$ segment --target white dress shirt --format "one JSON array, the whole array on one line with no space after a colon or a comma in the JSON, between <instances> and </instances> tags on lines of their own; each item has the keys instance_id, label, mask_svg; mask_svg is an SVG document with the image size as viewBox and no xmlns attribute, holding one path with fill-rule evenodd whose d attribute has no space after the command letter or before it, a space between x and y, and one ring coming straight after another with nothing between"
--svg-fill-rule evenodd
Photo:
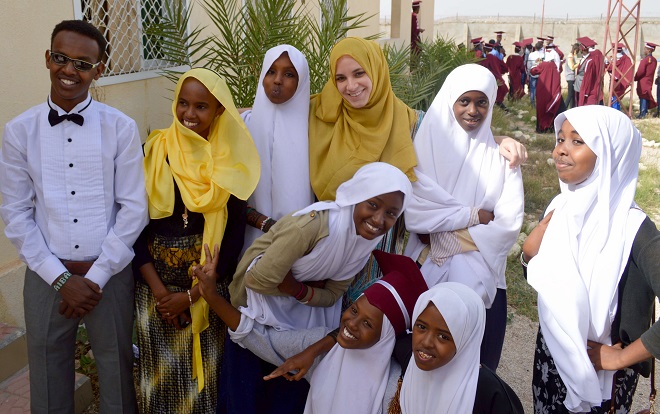
<instances>
[{"instance_id":1,"label":"white dress shirt","mask_svg":"<svg viewBox=\"0 0 660 414\"><path fill-rule=\"evenodd\" d=\"M141 143L135 122L118 110L93 100L89 97L70 111L84 116L84 124L80 126L67 120L51 127L48 120L50 106L61 114L66 112L50 101L37 105L10 121L5 127L0 156L0 191L2 195L0 214L6 224L5 234L18 250L20 258L47 283L52 284L66 269L59 259L79 261L95 261L86 276L103 288L110 278L129 264L133 257L133 244L148 221Z\"/></svg>"}]
</instances>

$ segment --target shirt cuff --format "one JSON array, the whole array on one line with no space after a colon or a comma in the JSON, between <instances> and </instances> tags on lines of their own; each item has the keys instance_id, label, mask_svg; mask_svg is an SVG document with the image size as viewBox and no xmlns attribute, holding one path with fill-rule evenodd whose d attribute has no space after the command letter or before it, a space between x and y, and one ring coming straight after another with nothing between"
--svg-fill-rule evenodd
<instances>
[{"instance_id":1,"label":"shirt cuff","mask_svg":"<svg viewBox=\"0 0 660 414\"><path fill-rule=\"evenodd\" d=\"M102 290L112 276L112 275L106 273L101 270L99 266L95 263L90 269L88 273L84 276L88 279L92 281L98 285Z\"/></svg>"},{"instance_id":2,"label":"shirt cuff","mask_svg":"<svg viewBox=\"0 0 660 414\"><path fill-rule=\"evenodd\" d=\"M480 223L479 218L479 208L473 207L472 209L471 207L470 215L468 221L467 227L471 227Z\"/></svg>"},{"instance_id":3,"label":"shirt cuff","mask_svg":"<svg viewBox=\"0 0 660 414\"><path fill-rule=\"evenodd\" d=\"M44 281L50 285L52 285L57 278L65 272L68 271L67 270L59 259L55 255L50 255L37 269L33 269Z\"/></svg>"}]
</instances>

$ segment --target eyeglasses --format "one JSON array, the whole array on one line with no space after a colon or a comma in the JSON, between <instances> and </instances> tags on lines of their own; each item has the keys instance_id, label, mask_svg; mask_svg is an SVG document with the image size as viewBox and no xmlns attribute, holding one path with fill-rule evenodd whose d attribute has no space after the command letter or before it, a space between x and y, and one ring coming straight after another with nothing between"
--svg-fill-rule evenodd
<instances>
[{"instance_id":1,"label":"eyeglasses","mask_svg":"<svg viewBox=\"0 0 660 414\"><path fill-rule=\"evenodd\" d=\"M84 72L89 71L97 67L101 62L93 63L88 62L83 60L75 59L69 57L63 54L55 52L49 51L51 60L54 63L60 66L65 66L70 61L72 62L73 66L77 71Z\"/></svg>"}]
</instances>

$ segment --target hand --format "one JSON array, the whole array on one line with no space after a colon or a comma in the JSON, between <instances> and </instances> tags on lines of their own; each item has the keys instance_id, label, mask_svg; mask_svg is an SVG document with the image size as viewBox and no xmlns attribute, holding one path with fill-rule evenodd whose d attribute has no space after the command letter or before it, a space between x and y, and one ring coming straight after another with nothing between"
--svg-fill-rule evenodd
<instances>
[{"instance_id":1,"label":"hand","mask_svg":"<svg viewBox=\"0 0 660 414\"><path fill-rule=\"evenodd\" d=\"M200 293L202 297L206 299L218 295L216 284L219 276L216 271L219 259L219 247L215 243L213 256L211 253L208 244L204 245L206 257L206 263L202 266L195 266L192 273L193 277L197 279Z\"/></svg>"},{"instance_id":2,"label":"hand","mask_svg":"<svg viewBox=\"0 0 660 414\"><path fill-rule=\"evenodd\" d=\"M86 313L81 314L75 311L75 309L71 307L63 300L60 301L59 309L59 313L65 316L66 319L75 318L79 318L85 315Z\"/></svg>"},{"instance_id":3,"label":"hand","mask_svg":"<svg viewBox=\"0 0 660 414\"><path fill-rule=\"evenodd\" d=\"M305 375L314 362L315 356L312 352L308 352L309 348L304 351L286 360L283 364L268 375L262 378L266 381L277 377L282 376L289 381L298 381ZM294 373L290 373L293 371L298 371Z\"/></svg>"},{"instance_id":4,"label":"hand","mask_svg":"<svg viewBox=\"0 0 660 414\"><path fill-rule=\"evenodd\" d=\"M424 244L430 244L430 235L428 234L418 234L418 239Z\"/></svg>"},{"instance_id":5,"label":"hand","mask_svg":"<svg viewBox=\"0 0 660 414\"><path fill-rule=\"evenodd\" d=\"M499 151L502 156L509 161L509 167L513 169L524 163L527 159L527 151L524 145L512 138L507 136L499 136L494 138L499 144Z\"/></svg>"},{"instance_id":6,"label":"hand","mask_svg":"<svg viewBox=\"0 0 660 414\"><path fill-rule=\"evenodd\" d=\"M494 220L494 213L486 210L480 209L478 210L479 222L481 224L488 224L489 222Z\"/></svg>"},{"instance_id":7,"label":"hand","mask_svg":"<svg viewBox=\"0 0 660 414\"><path fill-rule=\"evenodd\" d=\"M166 320L171 324L178 325L178 316L188 309L190 305L187 292L174 292L166 296L161 300L157 302L156 308L161 315L162 318Z\"/></svg>"},{"instance_id":8,"label":"hand","mask_svg":"<svg viewBox=\"0 0 660 414\"><path fill-rule=\"evenodd\" d=\"M59 312L69 318L75 314L82 316L93 310L102 298L102 290L96 283L79 275L72 275L60 289L59 292L67 307L60 306Z\"/></svg>"},{"instance_id":9,"label":"hand","mask_svg":"<svg viewBox=\"0 0 660 414\"><path fill-rule=\"evenodd\" d=\"M587 353L596 371L603 370L608 370L613 371L621 369L626 367L620 364L619 359L620 353L623 351L621 342L611 346L610 346L591 341L587 341Z\"/></svg>"},{"instance_id":10,"label":"hand","mask_svg":"<svg viewBox=\"0 0 660 414\"><path fill-rule=\"evenodd\" d=\"M539 223L530 233L523 244L523 252L526 263L527 262L537 255L545 232L554 212L554 209L544 217Z\"/></svg>"},{"instance_id":11,"label":"hand","mask_svg":"<svg viewBox=\"0 0 660 414\"><path fill-rule=\"evenodd\" d=\"M306 286L302 286L301 287L302 283L297 281L293 276L291 271L288 271L281 283L277 286L279 291L285 294L293 297L297 296L300 292L301 288L307 290Z\"/></svg>"}]
</instances>

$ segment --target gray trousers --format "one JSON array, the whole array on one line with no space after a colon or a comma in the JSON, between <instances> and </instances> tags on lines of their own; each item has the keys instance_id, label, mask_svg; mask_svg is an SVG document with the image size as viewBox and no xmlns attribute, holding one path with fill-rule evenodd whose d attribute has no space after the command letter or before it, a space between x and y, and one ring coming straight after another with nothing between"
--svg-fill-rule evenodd
<instances>
[{"instance_id":1,"label":"gray trousers","mask_svg":"<svg viewBox=\"0 0 660 414\"><path fill-rule=\"evenodd\" d=\"M64 413L69 414L74 412L74 362L76 333L81 318L67 319L58 313L61 295L36 274L28 268L25 275L24 303L30 379L31 413ZM131 267L128 266L110 279L103 289L101 300L95 308L83 317L98 370L100 391L100 414L133 413L137 410L133 376L132 329L133 325L134 285Z\"/></svg>"}]
</instances>

